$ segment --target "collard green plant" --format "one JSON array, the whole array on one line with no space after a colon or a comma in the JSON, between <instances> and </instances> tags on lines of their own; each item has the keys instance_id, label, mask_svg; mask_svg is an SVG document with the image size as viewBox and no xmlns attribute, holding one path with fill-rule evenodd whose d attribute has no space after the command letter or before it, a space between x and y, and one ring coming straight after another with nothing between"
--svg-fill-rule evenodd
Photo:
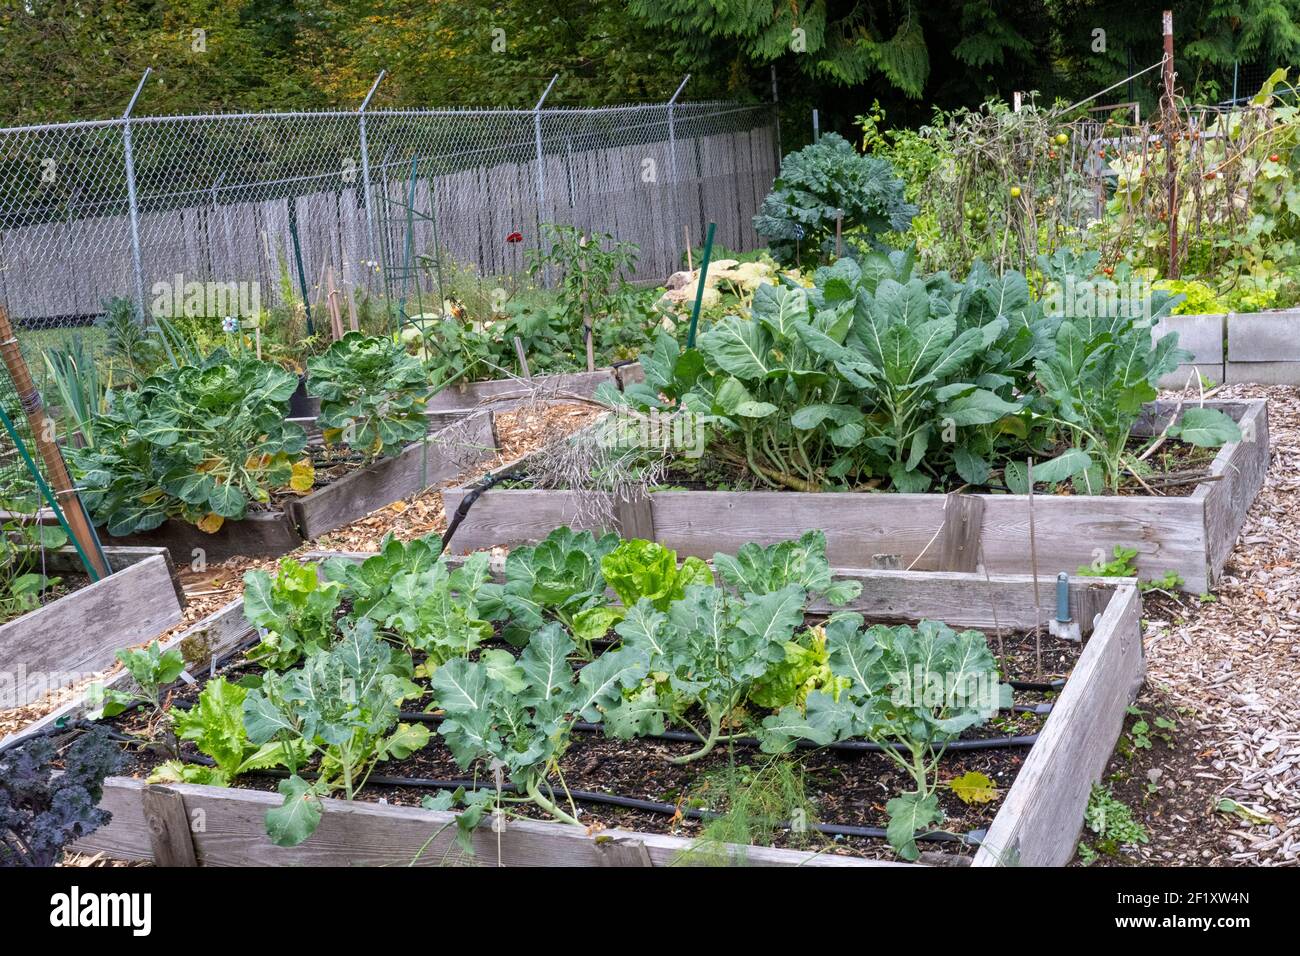
<instances>
[{"instance_id":1,"label":"collard green plant","mask_svg":"<svg viewBox=\"0 0 1300 956\"><path fill-rule=\"evenodd\" d=\"M429 392L429 376L424 364L390 338L369 336L353 331L333 343L325 353L308 360L308 392L321 398L320 421L326 442L341 441L370 457L398 455L407 444L424 438L428 426L424 411Z\"/></svg>"},{"instance_id":2,"label":"collard green plant","mask_svg":"<svg viewBox=\"0 0 1300 956\"><path fill-rule=\"evenodd\" d=\"M119 770L123 762L120 747L110 739L106 728L96 727L84 733L60 755L48 736L37 736L0 753L0 866L47 867L57 865L67 844L85 837L110 821L111 813L98 807L104 779Z\"/></svg>"},{"instance_id":3,"label":"collard green plant","mask_svg":"<svg viewBox=\"0 0 1300 956\"><path fill-rule=\"evenodd\" d=\"M842 231L868 241L885 232L906 231L917 208L904 200L905 185L888 161L863 155L838 134L827 133L819 142L785 156L773 187L753 221L755 231L767 240L774 256L784 263L810 264L828 260L836 254L836 221L842 215Z\"/></svg>"},{"instance_id":4,"label":"collard green plant","mask_svg":"<svg viewBox=\"0 0 1300 956\"><path fill-rule=\"evenodd\" d=\"M1110 290L1101 289L1091 298L1123 307L1098 311L1113 317L1051 315L1018 273L997 276L978 264L960 285L945 274L916 278L909 253L844 258L815 272L813 285L760 286L748 315L726 315L700 336L697 349L685 349L664 332L641 359L647 380L618 393L606 388L597 395L609 403L662 414L687 409L707 430L705 451L722 465L769 487L807 491L878 488L912 493L972 486L1027 491L1026 459L1036 460L1035 481L1052 484L1074 478L1077 491L1115 490L1125 470L1125 447L1143 404L1155 397L1155 381L1184 357L1172 332L1152 345L1150 323ZM1237 437L1236 425L1215 410L1199 409L1168 434L1208 447ZM1089 275L1097 259L1060 254L1041 263L1049 277ZM1158 317L1168 310L1169 296L1156 292L1142 306Z\"/></svg>"},{"instance_id":5,"label":"collard green plant","mask_svg":"<svg viewBox=\"0 0 1300 956\"><path fill-rule=\"evenodd\" d=\"M311 460L302 456L307 439L301 427L287 422L289 399L297 385L297 378L279 367L242 354L232 357L219 350L203 365L165 369L143 381L138 389L117 394L113 409L99 419L94 448L68 449L93 520L116 536L154 529L170 517L178 517L212 534L227 520L243 519L251 506L269 504L272 491L309 492L315 479Z\"/></svg>"},{"instance_id":6,"label":"collard green plant","mask_svg":"<svg viewBox=\"0 0 1300 956\"><path fill-rule=\"evenodd\" d=\"M781 752L803 738L822 745L851 737L861 737L884 745L883 753L910 777L916 789L893 798L887 803L889 842L904 859L915 860L919 854L914 835L943 821L937 795L937 766L947 745L965 730L982 724L1011 702L1011 686L999 683L995 661L984 636L975 630L958 633L938 622L922 621L917 627L877 625L864 629L861 615L845 612L831 618L826 627L831 673L850 682L837 696L817 690L807 695L804 711L791 704L763 721L763 747L770 752Z\"/></svg>"},{"instance_id":7,"label":"collard green plant","mask_svg":"<svg viewBox=\"0 0 1300 956\"><path fill-rule=\"evenodd\" d=\"M575 673L568 660L577 647L559 623L551 622L537 632L514 664L503 668L482 661L452 660L434 674L431 684L437 702L447 716L438 729L462 770L482 759L500 767L521 793L558 820L579 825L576 809L567 812L556 803L548 779L569 746L574 721L601 722L607 709L624 707L624 693L638 686L648 671L648 658L642 649L626 648L605 652Z\"/></svg>"},{"instance_id":8,"label":"collard green plant","mask_svg":"<svg viewBox=\"0 0 1300 956\"><path fill-rule=\"evenodd\" d=\"M213 760L213 765L189 764L176 760L164 762L151 773L148 782L180 782L227 787L238 776L251 770L287 766L296 768L304 762L305 755L301 741L288 742L272 741L259 747L249 741L243 718L243 706L248 690L241 685L228 683L223 676L205 684L196 705L188 710L173 708L174 728L179 738L193 743L200 752Z\"/></svg>"},{"instance_id":9,"label":"collard green plant","mask_svg":"<svg viewBox=\"0 0 1300 956\"><path fill-rule=\"evenodd\" d=\"M282 670L295 665L305 655L328 647L336 631L336 612L342 600L342 586L335 582L322 581L315 564L303 564L291 558L281 560L275 579L262 570L250 570L244 576L243 612L246 619L260 630L261 641L247 652L248 658L274 670Z\"/></svg>"},{"instance_id":10,"label":"collard green plant","mask_svg":"<svg viewBox=\"0 0 1300 956\"><path fill-rule=\"evenodd\" d=\"M249 691L243 702L244 723L250 743L258 747L273 743L283 744L286 752L320 756L319 775L309 782L295 772L278 786L285 802L267 813L267 831L274 844L294 847L308 838L320 823L322 798L340 791L349 801L365 783L377 763L390 759L403 759L426 745L430 736L426 726L398 723L401 702L420 696L421 690L413 681L409 654L392 648L375 634L373 622L363 620L350 627L330 650L313 654L302 667L282 674L266 673L261 687Z\"/></svg>"}]
</instances>

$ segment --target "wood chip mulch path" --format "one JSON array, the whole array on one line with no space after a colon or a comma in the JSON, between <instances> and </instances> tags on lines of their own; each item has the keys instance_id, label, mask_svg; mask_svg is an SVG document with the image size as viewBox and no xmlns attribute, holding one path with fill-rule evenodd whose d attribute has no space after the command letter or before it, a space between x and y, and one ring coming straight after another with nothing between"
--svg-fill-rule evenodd
<instances>
[{"instance_id":1,"label":"wood chip mulch path","mask_svg":"<svg viewBox=\"0 0 1300 956\"><path fill-rule=\"evenodd\" d=\"M1295 866L1300 858L1300 388L1232 385L1217 392L1215 398L1267 398L1272 457L1265 486L1252 509L1213 597L1148 593L1144 600L1144 641L1149 677L1106 773L1106 782L1149 830L1150 842L1099 862L1141 865L1224 865ZM1176 724L1173 730L1155 727L1156 716ZM1133 733L1140 720L1156 735Z\"/></svg>"}]
</instances>

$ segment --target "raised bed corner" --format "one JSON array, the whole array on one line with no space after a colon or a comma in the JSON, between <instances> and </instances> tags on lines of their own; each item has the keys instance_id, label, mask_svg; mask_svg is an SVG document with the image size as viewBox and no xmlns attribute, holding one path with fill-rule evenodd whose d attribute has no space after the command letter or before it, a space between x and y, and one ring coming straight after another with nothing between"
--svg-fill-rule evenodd
<instances>
[{"instance_id":1,"label":"raised bed corner","mask_svg":"<svg viewBox=\"0 0 1300 956\"><path fill-rule=\"evenodd\" d=\"M14 708L107 668L118 650L150 641L181 621L184 599L171 559L164 548L104 548L114 573L0 626L0 709ZM75 572L81 567L71 547L47 555L46 570L52 574Z\"/></svg>"},{"instance_id":2,"label":"raised bed corner","mask_svg":"<svg viewBox=\"0 0 1300 956\"><path fill-rule=\"evenodd\" d=\"M811 527L826 531L829 561L840 567L872 567L875 555L898 555L902 567L920 570L972 570L981 563L990 573L1024 574L1030 570L1029 497L1006 494L967 495L766 491L658 491L642 502L613 502L591 492L494 488L479 494L449 545L456 553L537 541L556 527L603 528L654 539L684 555L710 558L716 552L732 553L748 541L766 544L797 537ZM1184 497L1034 495L1035 543L1040 573L1073 572L1101 557L1108 560L1116 546L1137 548L1136 564L1143 577L1159 577L1169 570L1181 575L1190 594L1208 592L1222 573L1251 503L1262 488L1270 454L1266 401L1206 401L1240 422L1245 439L1221 448L1211 465L1209 478ZM1164 401L1149 405L1134 434L1157 435L1179 403ZM442 495L449 514L460 506L469 489L449 487Z\"/></svg>"}]
</instances>

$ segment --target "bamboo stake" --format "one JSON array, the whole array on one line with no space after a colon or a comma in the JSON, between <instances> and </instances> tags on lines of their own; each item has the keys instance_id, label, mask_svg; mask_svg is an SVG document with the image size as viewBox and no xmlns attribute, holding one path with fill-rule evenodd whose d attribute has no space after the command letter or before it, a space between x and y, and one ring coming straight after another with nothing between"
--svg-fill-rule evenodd
<instances>
[{"instance_id":1,"label":"bamboo stake","mask_svg":"<svg viewBox=\"0 0 1300 956\"><path fill-rule=\"evenodd\" d=\"M354 282L351 289L347 289L347 284L345 279L344 285L349 316L349 326L351 331L359 331L359 324L357 310L355 300L355 291L356 287Z\"/></svg>"},{"instance_id":2,"label":"bamboo stake","mask_svg":"<svg viewBox=\"0 0 1300 956\"><path fill-rule=\"evenodd\" d=\"M327 302L335 341L339 340L344 336L340 307L338 301L338 292L334 279L334 272L332 263L327 265L326 276L327 290L328 288Z\"/></svg>"},{"instance_id":3,"label":"bamboo stake","mask_svg":"<svg viewBox=\"0 0 1300 956\"><path fill-rule=\"evenodd\" d=\"M0 305L0 354L12 380L31 428L34 439L46 467L50 484L58 497L63 498L63 510L71 532L84 555L101 578L111 573L99 547L89 520L81 501L74 488L61 452L53 439L41 397L34 385L9 320L7 310Z\"/></svg>"}]
</instances>

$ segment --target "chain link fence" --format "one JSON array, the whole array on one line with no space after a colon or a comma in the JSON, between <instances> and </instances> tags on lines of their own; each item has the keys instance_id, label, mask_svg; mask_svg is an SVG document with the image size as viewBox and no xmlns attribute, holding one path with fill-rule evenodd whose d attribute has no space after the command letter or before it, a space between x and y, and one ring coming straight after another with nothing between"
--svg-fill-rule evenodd
<instances>
[{"instance_id":1,"label":"chain link fence","mask_svg":"<svg viewBox=\"0 0 1300 956\"><path fill-rule=\"evenodd\" d=\"M636 243L642 251L632 280L659 281L680 267L687 239L698 246L708 220L718 222L718 243L742 251L759 244L750 221L771 185L780 161L774 105L670 103L590 109L422 110L163 116L0 129L0 301L22 331L84 329L115 296L134 301L144 314L245 315L319 293L328 268L354 300L412 294L430 295L451 270L476 275L483 281L520 275L543 222L570 224Z\"/></svg>"}]
</instances>

